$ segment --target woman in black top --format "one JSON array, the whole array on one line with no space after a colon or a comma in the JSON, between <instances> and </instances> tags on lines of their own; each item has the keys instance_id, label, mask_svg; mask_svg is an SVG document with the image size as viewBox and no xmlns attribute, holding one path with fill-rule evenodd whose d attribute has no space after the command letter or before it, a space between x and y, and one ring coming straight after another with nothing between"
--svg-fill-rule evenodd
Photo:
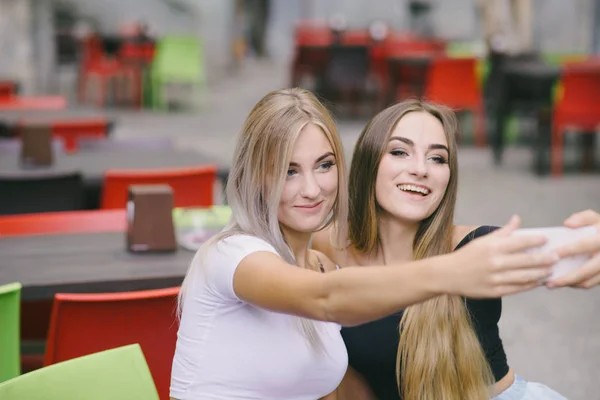
<instances>
[{"instance_id":1,"label":"woman in black top","mask_svg":"<svg viewBox=\"0 0 600 400\"><path fill-rule=\"evenodd\" d=\"M375 398L385 400L400 399L396 377L396 355L399 341L398 328L402 315L400 313L365 324L354 327L346 327L342 329L342 335L349 353L349 364L367 383ZM500 299L466 299L466 307L470 313L474 329L480 342L485 355L490 365L495 381L499 381L509 373L509 368L501 339L499 335L498 323L501 315L502 304ZM456 249L460 248L475 238L482 236L496 229L495 227L483 226L474 230L460 242Z\"/></svg>"},{"instance_id":2,"label":"woman in black top","mask_svg":"<svg viewBox=\"0 0 600 400\"><path fill-rule=\"evenodd\" d=\"M355 147L349 179L349 245L343 249L334 249L329 238L331 232L325 230L313 237L313 247L324 252L341 266L378 264L414 260L450 252L476 238L492 231L494 227L466 227L453 225L457 186L456 134L457 122L454 113L447 108L415 100L410 100L392 106L375 116L364 129ZM361 374L375 396L380 400L403 399L433 400L442 399L478 400L500 395L498 399L565 399L561 395L541 384L527 382L515 376L507 363L498 328L501 311L501 299L486 300L466 299L455 296L440 296L424 303L407 308L402 315L395 315L363 325L341 330L348 350L350 366ZM358 390L352 390L352 398L358 398Z\"/></svg>"}]
</instances>

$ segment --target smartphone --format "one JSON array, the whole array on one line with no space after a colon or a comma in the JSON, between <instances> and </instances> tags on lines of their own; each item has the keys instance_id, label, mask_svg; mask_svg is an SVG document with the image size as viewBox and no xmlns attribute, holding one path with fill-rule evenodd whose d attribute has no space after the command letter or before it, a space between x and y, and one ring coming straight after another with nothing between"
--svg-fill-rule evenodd
<instances>
[{"instance_id":1,"label":"smartphone","mask_svg":"<svg viewBox=\"0 0 600 400\"><path fill-rule=\"evenodd\" d=\"M532 249L527 252L542 252L555 250L567 244L577 242L587 237L595 235L598 233L595 227L591 226L587 226L575 229L564 227L525 228L516 230L513 235L539 235L544 236L548 239L545 245ZM559 260L552 268L552 275L546 280L552 280L564 275L573 270L583 265L590 257L590 255L583 255L579 256L569 257Z\"/></svg>"}]
</instances>

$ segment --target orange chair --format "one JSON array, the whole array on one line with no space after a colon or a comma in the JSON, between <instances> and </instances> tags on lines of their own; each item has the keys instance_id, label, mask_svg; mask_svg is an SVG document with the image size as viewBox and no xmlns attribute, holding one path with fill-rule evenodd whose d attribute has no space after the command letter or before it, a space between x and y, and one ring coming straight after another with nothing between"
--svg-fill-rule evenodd
<instances>
[{"instance_id":1,"label":"orange chair","mask_svg":"<svg viewBox=\"0 0 600 400\"><path fill-rule=\"evenodd\" d=\"M178 325L175 313L176 303L179 287L133 292L88 294L55 294L44 364L45 366L97 352L131 344L139 343L146 359L161 399L168 400L172 361L175 349Z\"/></svg>"},{"instance_id":2,"label":"orange chair","mask_svg":"<svg viewBox=\"0 0 600 400\"><path fill-rule=\"evenodd\" d=\"M84 119L82 120L74 120L54 121L51 125L52 135L54 136L61 137L64 141L66 149L71 152L78 149L78 140L82 137L90 137L107 138L112 127L112 123L104 119Z\"/></svg>"},{"instance_id":3,"label":"orange chair","mask_svg":"<svg viewBox=\"0 0 600 400\"><path fill-rule=\"evenodd\" d=\"M207 165L198 167L151 170L106 170L104 177L104 182L101 201L101 208L105 209L120 208L125 208L128 200L128 189L130 185L139 184L167 184L172 187L174 195L174 207L213 206L213 195L217 169L216 165Z\"/></svg>"},{"instance_id":4,"label":"orange chair","mask_svg":"<svg viewBox=\"0 0 600 400\"><path fill-rule=\"evenodd\" d=\"M564 132L567 127L578 127L584 132L594 133L600 124L600 68L598 64L585 62L581 64L568 64L564 69L560 80L563 88L562 98L559 99L553 110L553 124L551 144L551 172L553 176L561 176L563 169L563 152Z\"/></svg>"},{"instance_id":5,"label":"orange chair","mask_svg":"<svg viewBox=\"0 0 600 400\"><path fill-rule=\"evenodd\" d=\"M100 210L61 212L54 212L30 214L9 215L0 217L0 237L7 236L83 233L98 232L124 232L126 229L126 213L124 209L116 209L114 210Z\"/></svg>"},{"instance_id":6,"label":"orange chair","mask_svg":"<svg viewBox=\"0 0 600 400\"><path fill-rule=\"evenodd\" d=\"M425 99L446 105L453 108L471 110L473 114L473 128L475 143L477 146L482 147L486 145L485 117L481 88L476 73L476 59L472 58L451 58L442 57L433 59L426 82Z\"/></svg>"}]
</instances>

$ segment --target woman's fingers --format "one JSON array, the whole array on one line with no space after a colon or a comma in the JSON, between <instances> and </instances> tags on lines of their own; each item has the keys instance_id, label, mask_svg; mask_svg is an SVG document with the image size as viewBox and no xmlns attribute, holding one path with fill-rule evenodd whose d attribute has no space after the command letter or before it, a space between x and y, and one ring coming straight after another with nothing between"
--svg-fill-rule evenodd
<instances>
[{"instance_id":1,"label":"woman's fingers","mask_svg":"<svg viewBox=\"0 0 600 400\"><path fill-rule=\"evenodd\" d=\"M501 228L497 230L489 235L487 236L493 236L504 237L508 236L515 230L519 228L521 221L519 216L515 215L513 215L505 225Z\"/></svg>"},{"instance_id":2,"label":"woman's fingers","mask_svg":"<svg viewBox=\"0 0 600 400\"><path fill-rule=\"evenodd\" d=\"M543 245L547 242L547 238L542 235L512 235L512 236L502 239L498 249L502 252L510 253L514 253L521 252L539 247Z\"/></svg>"},{"instance_id":3,"label":"woman's fingers","mask_svg":"<svg viewBox=\"0 0 600 400\"><path fill-rule=\"evenodd\" d=\"M566 227L573 228L577 228L582 227L588 225L594 225L600 223L600 215L596 212L592 210L586 210L576 213L572 214L569 218L566 219L564 223Z\"/></svg>"},{"instance_id":4,"label":"woman's fingers","mask_svg":"<svg viewBox=\"0 0 600 400\"><path fill-rule=\"evenodd\" d=\"M561 257L568 257L580 255L588 255L600 251L600 234L598 234L593 236L587 237L576 242L560 247L557 251Z\"/></svg>"},{"instance_id":5,"label":"woman's fingers","mask_svg":"<svg viewBox=\"0 0 600 400\"><path fill-rule=\"evenodd\" d=\"M545 252L543 253L517 253L498 257L496 262L498 267L502 269L511 270L538 268L540 267L548 269L560 259L556 253L552 252Z\"/></svg>"},{"instance_id":6,"label":"woman's fingers","mask_svg":"<svg viewBox=\"0 0 600 400\"><path fill-rule=\"evenodd\" d=\"M499 283L501 286L524 285L539 285L552 274L551 268L545 267L532 268L515 270L508 271L499 277Z\"/></svg>"},{"instance_id":7,"label":"woman's fingers","mask_svg":"<svg viewBox=\"0 0 600 400\"><path fill-rule=\"evenodd\" d=\"M501 286L498 291L500 295L497 297L502 297L519 293L534 289L540 286L538 282L531 283L522 285L509 285Z\"/></svg>"},{"instance_id":8,"label":"woman's fingers","mask_svg":"<svg viewBox=\"0 0 600 400\"><path fill-rule=\"evenodd\" d=\"M597 255L589 260L582 266L573 270L566 274L547 283L548 287L552 288L570 286L581 288L590 288L599 284L600 282L600 255Z\"/></svg>"}]
</instances>

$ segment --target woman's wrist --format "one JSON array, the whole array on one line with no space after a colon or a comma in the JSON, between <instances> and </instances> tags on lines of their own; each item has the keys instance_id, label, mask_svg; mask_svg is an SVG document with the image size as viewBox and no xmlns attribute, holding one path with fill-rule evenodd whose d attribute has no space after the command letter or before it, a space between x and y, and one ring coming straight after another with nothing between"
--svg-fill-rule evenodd
<instances>
[{"instance_id":1,"label":"woman's wrist","mask_svg":"<svg viewBox=\"0 0 600 400\"><path fill-rule=\"evenodd\" d=\"M457 264L459 262L455 253L432 257L427 259L428 262L426 270L427 275L425 278L429 285L428 289L437 295L460 295L456 282L457 276L452 266Z\"/></svg>"}]
</instances>

